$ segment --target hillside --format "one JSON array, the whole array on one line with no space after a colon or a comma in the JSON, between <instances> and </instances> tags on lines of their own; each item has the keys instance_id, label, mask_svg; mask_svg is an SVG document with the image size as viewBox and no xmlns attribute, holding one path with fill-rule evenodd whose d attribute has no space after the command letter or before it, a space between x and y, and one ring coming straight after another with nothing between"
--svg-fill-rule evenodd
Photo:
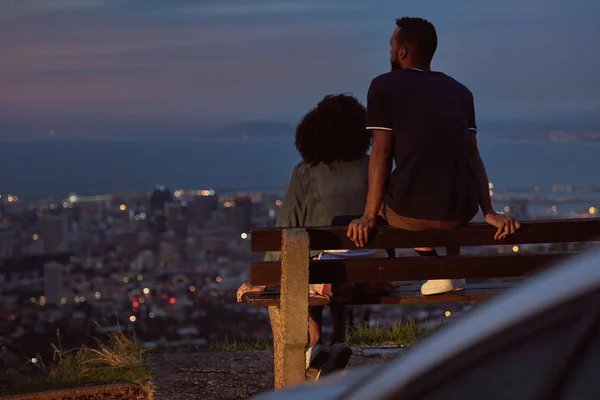
<instances>
[{"instance_id":1,"label":"hillside","mask_svg":"<svg viewBox=\"0 0 600 400\"><path fill-rule=\"evenodd\" d=\"M248 122L234 124L217 131L214 135L216 137L226 139L239 139L262 138L278 138L290 136L294 134L294 127L289 123L278 121L252 121Z\"/></svg>"}]
</instances>

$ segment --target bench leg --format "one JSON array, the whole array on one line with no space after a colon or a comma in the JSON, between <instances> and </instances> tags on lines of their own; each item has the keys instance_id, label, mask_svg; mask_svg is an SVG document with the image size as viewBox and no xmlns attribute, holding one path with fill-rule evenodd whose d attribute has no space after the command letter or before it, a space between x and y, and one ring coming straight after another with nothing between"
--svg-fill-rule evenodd
<instances>
[{"instance_id":1,"label":"bench leg","mask_svg":"<svg viewBox=\"0 0 600 400\"><path fill-rule=\"evenodd\" d=\"M275 388L278 389L305 382L305 351L308 334L308 302L309 238L306 230L299 228L282 230L281 289L281 306L274 328L274 344Z\"/></svg>"},{"instance_id":2,"label":"bench leg","mask_svg":"<svg viewBox=\"0 0 600 400\"><path fill-rule=\"evenodd\" d=\"M268 309L272 329L274 350L274 387L278 389L283 387L283 378L282 374L283 366L282 340L281 315L280 306L270 306Z\"/></svg>"}]
</instances>

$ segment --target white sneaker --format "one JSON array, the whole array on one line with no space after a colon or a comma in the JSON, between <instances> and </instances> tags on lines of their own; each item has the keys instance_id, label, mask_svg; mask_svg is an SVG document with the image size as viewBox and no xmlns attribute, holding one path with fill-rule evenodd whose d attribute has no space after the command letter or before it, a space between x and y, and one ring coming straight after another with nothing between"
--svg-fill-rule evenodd
<instances>
[{"instance_id":1,"label":"white sneaker","mask_svg":"<svg viewBox=\"0 0 600 400\"><path fill-rule=\"evenodd\" d=\"M429 280L421 286L421 291L422 295L427 295L440 294L453 291L454 289L452 280L446 279L441 280Z\"/></svg>"}]
</instances>

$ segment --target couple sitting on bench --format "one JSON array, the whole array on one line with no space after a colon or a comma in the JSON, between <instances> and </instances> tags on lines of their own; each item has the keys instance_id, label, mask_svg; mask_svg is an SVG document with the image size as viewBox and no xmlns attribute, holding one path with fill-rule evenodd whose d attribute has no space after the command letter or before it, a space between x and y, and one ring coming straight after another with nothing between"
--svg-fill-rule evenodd
<instances>
[{"instance_id":1,"label":"couple sitting on bench","mask_svg":"<svg viewBox=\"0 0 600 400\"><path fill-rule=\"evenodd\" d=\"M417 18L403 18L396 21L397 25L390 41L392 72L381 75L372 81L368 93L366 110L355 97L347 95L328 95L303 117L296 130L296 146L303 161L295 167L277 222L277 227L348 225L348 236L357 246L357 250L326 250L322 252L311 252L311 257L322 260L352 257L387 257L387 251L363 248L379 219L393 227L415 231L431 229L452 229L467 223L477 214L479 207L484 214L486 222L498 228L495 238L502 239L520 227L513 218L494 212L490 198L488 178L478 150L473 96L467 88L443 73L431 71L430 64L437 45L435 28L428 21ZM366 285L310 285L310 292L330 298L333 323L332 345L329 350L321 343L322 307L310 307L309 314L310 347L306 356L307 367L318 369L324 375L345 367L351 355L351 350L345 343L345 315L342 304L358 292L389 292L389 284L375 284ZM429 295L464 289L464 280L445 280L428 280L421 288L422 294ZM261 291L267 289L244 283L237 291L238 302L247 293ZM415 248L420 256L438 256L434 248ZM267 253L266 261L278 261L279 253ZM363 215L358 218L344 221L347 216ZM393 158L397 166L390 176ZM372 143L371 156L366 155Z\"/></svg>"}]
</instances>

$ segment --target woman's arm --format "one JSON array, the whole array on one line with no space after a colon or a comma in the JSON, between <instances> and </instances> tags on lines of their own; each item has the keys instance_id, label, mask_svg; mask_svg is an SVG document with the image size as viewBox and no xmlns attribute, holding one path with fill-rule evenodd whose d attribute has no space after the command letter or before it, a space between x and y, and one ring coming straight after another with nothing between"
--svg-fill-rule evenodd
<instances>
[{"instance_id":1,"label":"woman's arm","mask_svg":"<svg viewBox=\"0 0 600 400\"><path fill-rule=\"evenodd\" d=\"M306 188L306 184L304 172L300 163L294 169L275 227L299 227L304 226L306 215L306 204L305 200ZM241 302L245 294L260 292L265 290L267 286L254 286L248 283L244 282L237 291L237 301ZM280 261L281 252L270 251L266 253L264 261Z\"/></svg>"},{"instance_id":2,"label":"woman's arm","mask_svg":"<svg viewBox=\"0 0 600 400\"><path fill-rule=\"evenodd\" d=\"M300 227L304 226L306 217L306 190L307 186L306 177L302 164L298 164L294 169L292 175L275 227ZM266 252L265 261L280 261L280 252Z\"/></svg>"}]
</instances>

